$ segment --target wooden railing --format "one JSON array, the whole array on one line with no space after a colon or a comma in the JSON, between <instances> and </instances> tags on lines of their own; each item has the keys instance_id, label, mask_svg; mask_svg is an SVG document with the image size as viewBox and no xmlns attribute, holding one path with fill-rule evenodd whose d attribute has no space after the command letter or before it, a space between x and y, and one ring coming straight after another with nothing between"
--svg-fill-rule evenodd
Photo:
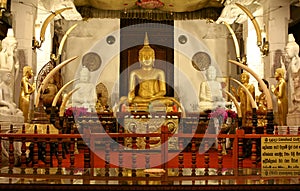
<instances>
[{"instance_id":1,"label":"wooden railing","mask_svg":"<svg viewBox=\"0 0 300 191\"><path fill-rule=\"evenodd\" d=\"M108 126L102 125L98 132L93 132L87 122L80 134L75 132L77 125L73 125L69 134L62 134L60 130L58 134L50 134L50 127L47 126L45 134L38 134L38 124L33 133L26 133L25 124L20 133L0 133L0 143L8 142L8 150L9 156L7 166L3 166L3 156L0 161L1 168L0 177L7 179L7 183L36 183L41 182L62 184L63 183L101 184L110 185L116 184L123 185L200 185L227 184L231 185L254 184L265 184L276 181L283 181L283 177L262 177L260 173L260 163L257 143L262 137L295 136L299 136L299 130L297 135L289 135L289 131L284 135L278 135L278 127L275 128L275 134L266 134L265 128L262 134L255 134L255 131L247 135L243 129L237 129L235 134L220 134L196 133L198 124L189 124L193 127L191 132L185 132L186 122L178 127L178 133L170 134L166 126L162 126L160 133L124 133L124 128L120 125L117 132L112 133L107 131ZM150 137L160 137L161 143L166 143L170 137L178 137L178 150L169 150L168 144L164 144L158 149L150 149ZM251 154L250 158L245 158L243 144L245 139L251 139ZM225 155L223 145L226 138L234 139L232 149ZM16 167L15 162L15 142L19 142L21 151L20 162ZM137 137L143 137L146 145L144 150L137 150ZM41 144L45 145L45 155L44 162L40 163L39 154L39 148ZM33 145L32 161L28 163L26 154L29 143ZM123 147L124 139L132 136L132 148ZM64 145L68 144L68 151L67 158L63 159ZM209 142L217 138L216 150ZM204 152L199 152L199 140L204 146ZM81 162L75 158L83 154ZM185 144L185 140L189 140L189 144ZM291 177L286 177L286 181L289 181ZM223 164L226 157L227 163ZM76 149L80 151L76 155ZM2 152L2 145L0 151Z\"/></svg>"}]
</instances>

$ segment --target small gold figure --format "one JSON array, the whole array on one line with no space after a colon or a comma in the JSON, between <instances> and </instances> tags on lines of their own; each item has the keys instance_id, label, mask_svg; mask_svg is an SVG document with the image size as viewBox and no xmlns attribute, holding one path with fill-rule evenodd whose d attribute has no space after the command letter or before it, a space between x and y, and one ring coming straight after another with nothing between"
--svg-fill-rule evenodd
<instances>
[{"instance_id":1,"label":"small gold figure","mask_svg":"<svg viewBox=\"0 0 300 191\"><path fill-rule=\"evenodd\" d=\"M21 89L20 96L19 100L20 108L23 112L24 117L24 121L25 123L28 122L28 117L29 119L28 113L29 115L30 99L30 95L34 92L36 88L35 84L31 84L29 80L33 77L33 71L31 67L32 66L25 66L23 69L23 76L21 82Z\"/></svg>"},{"instance_id":2,"label":"small gold figure","mask_svg":"<svg viewBox=\"0 0 300 191\"><path fill-rule=\"evenodd\" d=\"M253 110L252 112L252 107L250 99L247 95L247 94L243 89L242 87L238 87L238 90L237 90L233 87L231 87L231 91L232 91L238 102L240 102L240 106L242 113L242 126L249 126L251 123L251 121L247 120L248 117L246 116L252 116ZM240 76L240 80L243 85L247 88L252 95L253 98L255 98L255 88L253 84L249 84L249 81L250 77L249 73L244 71Z\"/></svg>"},{"instance_id":3,"label":"small gold figure","mask_svg":"<svg viewBox=\"0 0 300 191\"><path fill-rule=\"evenodd\" d=\"M286 120L288 109L288 100L286 90L286 83L284 79L284 74L285 72L283 68L277 68L275 72L275 77L277 81L277 82L276 86L272 85L271 89L274 94L277 98L278 110L278 122L280 126L282 126L286 125Z\"/></svg>"}]
</instances>

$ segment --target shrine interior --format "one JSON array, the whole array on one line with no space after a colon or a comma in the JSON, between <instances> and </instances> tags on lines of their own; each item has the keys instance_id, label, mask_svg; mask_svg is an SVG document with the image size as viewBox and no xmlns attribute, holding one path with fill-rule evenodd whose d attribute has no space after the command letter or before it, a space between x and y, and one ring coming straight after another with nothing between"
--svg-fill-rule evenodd
<instances>
[{"instance_id":1,"label":"shrine interior","mask_svg":"<svg viewBox=\"0 0 300 191\"><path fill-rule=\"evenodd\" d=\"M266 190L299 189L300 167L300 60L299 56L300 32L300 0L294 0L88 0L0 0L0 159L0 188L6 190L48 190L50 183L53 190L93 190L131 190L190 190L235 189L245 190L258 189Z\"/></svg>"}]
</instances>

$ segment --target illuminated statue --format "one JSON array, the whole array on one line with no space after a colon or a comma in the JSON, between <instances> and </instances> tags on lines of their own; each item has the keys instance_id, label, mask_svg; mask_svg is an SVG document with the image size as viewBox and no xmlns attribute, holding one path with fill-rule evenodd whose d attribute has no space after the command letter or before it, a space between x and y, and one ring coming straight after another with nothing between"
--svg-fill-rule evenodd
<instances>
[{"instance_id":1,"label":"illuminated statue","mask_svg":"<svg viewBox=\"0 0 300 191\"><path fill-rule=\"evenodd\" d=\"M284 69L282 68L277 68L275 72L275 77L277 81L277 82L276 86L272 85L271 89L274 94L277 98L278 110L278 122L280 126L282 126L286 125L286 120L288 109L288 101L286 87L286 83L284 79Z\"/></svg>"},{"instance_id":2,"label":"illuminated statue","mask_svg":"<svg viewBox=\"0 0 300 191\"><path fill-rule=\"evenodd\" d=\"M149 46L149 43L147 33L146 34L143 48L139 52L139 61L141 65L141 68L131 71L129 81L129 86L128 101L131 105L133 103L139 105L148 105L152 101L158 98L162 98L166 95L166 91L165 74L163 70L156 68L154 68L155 54L154 50ZM162 102L167 103L168 101L167 99ZM136 95L136 87L138 90Z\"/></svg>"},{"instance_id":3,"label":"illuminated statue","mask_svg":"<svg viewBox=\"0 0 300 191\"><path fill-rule=\"evenodd\" d=\"M35 84L31 84L30 81L30 80L33 76L33 71L31 67L32 66L25 66L23 69L23 76L21 82L21 90L19 100L20 108L23 112L24 118L24 122L27 122L29 117L28 114L29 114L30 102L30 96L35 90L36 89Z\"/></svg>"},{"instance_id":4,"label":"illuminated statue","mask_svg":"<svg viewBox=\"0 0 300 191\"><path fill-rule=\"evenodd\" d=\"M250 99L247 95L247 94L243 89L243 88L239 86L237 90L233 87L231 87L231 92L232 90L233 94L240 103L240 107L242 112L242 126L246 126L252 123L247 120L247 116L252 116L253 110L252 112L252 107ZM249 84L250 74L244 71L240 76L240 80L243 85L247 88L252 95L253 99L255 98L255 88L253 84Z\"/></svg>"},{"instance_id":5,"label":"illuminated statue","mask_svg":"<svg viewBox=\"0 0 300 191\"><path fill-rule=\"evenodd\" d=\"M289 114L296 113L300 113L300 67L299 50L299 46L295 41L293 34L289 34L288 38L288 42L285 48L289 62L288 65L287 73L288 89L288 112Z\"/></svg>"},{"instance_id":6,"label":"illuminated statue","mask_svg":"<svg viewBox=\"0 0 300 191\"><path fill-rule=\"evenodd\" d=\"M2 41L2 49L0 53L0 68L6 68L11 72L12 78L10 84L11 89L14 94L14 91L15 81L19 72L19 64L18 59L16 55L16 52L18 43L15 37L14 38L14 33L12 29L8 29L7 36Z\"/></svg>"},{"instance_id":7,"label":"illuminated statue","mask_svg":"<svg viewBox=\"0 0 300 191\"><path fill-rule=\"evenodd\" d=\"M96 86L92 83L90 81L90 71L85 67L84 66L80 72L79 83L78 82L75 86L75 90L77 88L79 88L78 91L74 92L73 96L72 97L72 107L82 107L87 108L89 112L95 112L96 109L95 109L97 101L97 99Z\"/></svg>"},{"instance_id":8,"label":"illuminated statue","mask_svg":"<svg viewBox=\"0 0 300 191\"><path fill-rule=\"evenodd\" d=\"M1 69L0 72L1 79L0 84L0 114L7 116L12 116L16 115L19 116L23 116L23 112L17 107L13 100L13 93L11 88L10 87L11 82L13 77L10 71L11 70L7 70Z\"/></svg>"},{"instance_id":9,"label":"illuminated statue","mask_svg":"<svg viewBox=\"0 0 300 191\"><path fill-rule=\"evenodd\" d=\"M210 109L214 109L219 106L225 107L225 98L223 97L222 86L221 82L217 81L216 78L216 68L213 66L209 66L209 67L206 71L206 76L207 80L201 83L200 86L199 98L200 102L200 108L201 110Z\"/></svg>"}]
</instances>

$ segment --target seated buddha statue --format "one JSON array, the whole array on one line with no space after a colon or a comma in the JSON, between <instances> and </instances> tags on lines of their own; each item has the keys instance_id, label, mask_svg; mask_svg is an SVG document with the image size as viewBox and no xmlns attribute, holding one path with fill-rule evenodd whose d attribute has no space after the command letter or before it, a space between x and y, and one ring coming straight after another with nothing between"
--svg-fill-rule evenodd
<instances>
[{"instance_id":1,"label":"seated buddha statue","mask_svg":"<svg viewBox=\"0 0 300 191\"><path fill-rule=\"evenodd\" d=\"M74 89L80 88L72 94L72 107L78 107L78 108L82 107L86 108L88 112L95 112L96 108L95 110L97 100L96 85L95 87L94 83L90 82L90 79L91 75L89 70L87 67L83 67L80 72L79 75L79 82L75 85Z\"/></svg>"},{"instance_id":2,"label":"seated buddha statue","mask_svg":"<svg viewBox=\"0 0 300 191\"><path fill-rule=\"evenodd\" d=\"M200 110L213 110L218 107L225 107L226 101L225 97L224 97L222 89L223 89L221 82L217 81L217 72L215 67L211 65L206 71L206 81L201 82L200 86L199 99L200 103L199 101Z\"/></svg>"},{"instance_id":3,"label":"seated buddha statue","mask_svg":"<svg viewBox=\"0 0 300 191\"><path fill-rule=\"evenodd\" d=\"M139 50L139 62L141 67L130 72L129 83L128 101L129 105L133 105L141 108L150 107L151 103L158 102L165 105L169 105L173 104L173 101L165 96L166 92L165 74L163 70L154 67L155 57L155 51L150 47L148 39L147 32L144 40L144 45L142 49Z\"/></svg>"},{"instance_id":4,"label":"seated buddha statue","mask_svg":"<svg viewBox=\"0 0 300 191\"><path fill-rule=\"evenodd\" d=\"M7 69L0 69L0 78L1 76L0 83L0 116L2 120L12 120L13 115L14 116L19 117L22 122L24 121L23 114L23 113L17 106L14 102L13 99L13 93L11 90L10 86L13 77L11 71ZM20 121L16 121L14 122L18 122Z\"/></svg>"}]
</instances>

